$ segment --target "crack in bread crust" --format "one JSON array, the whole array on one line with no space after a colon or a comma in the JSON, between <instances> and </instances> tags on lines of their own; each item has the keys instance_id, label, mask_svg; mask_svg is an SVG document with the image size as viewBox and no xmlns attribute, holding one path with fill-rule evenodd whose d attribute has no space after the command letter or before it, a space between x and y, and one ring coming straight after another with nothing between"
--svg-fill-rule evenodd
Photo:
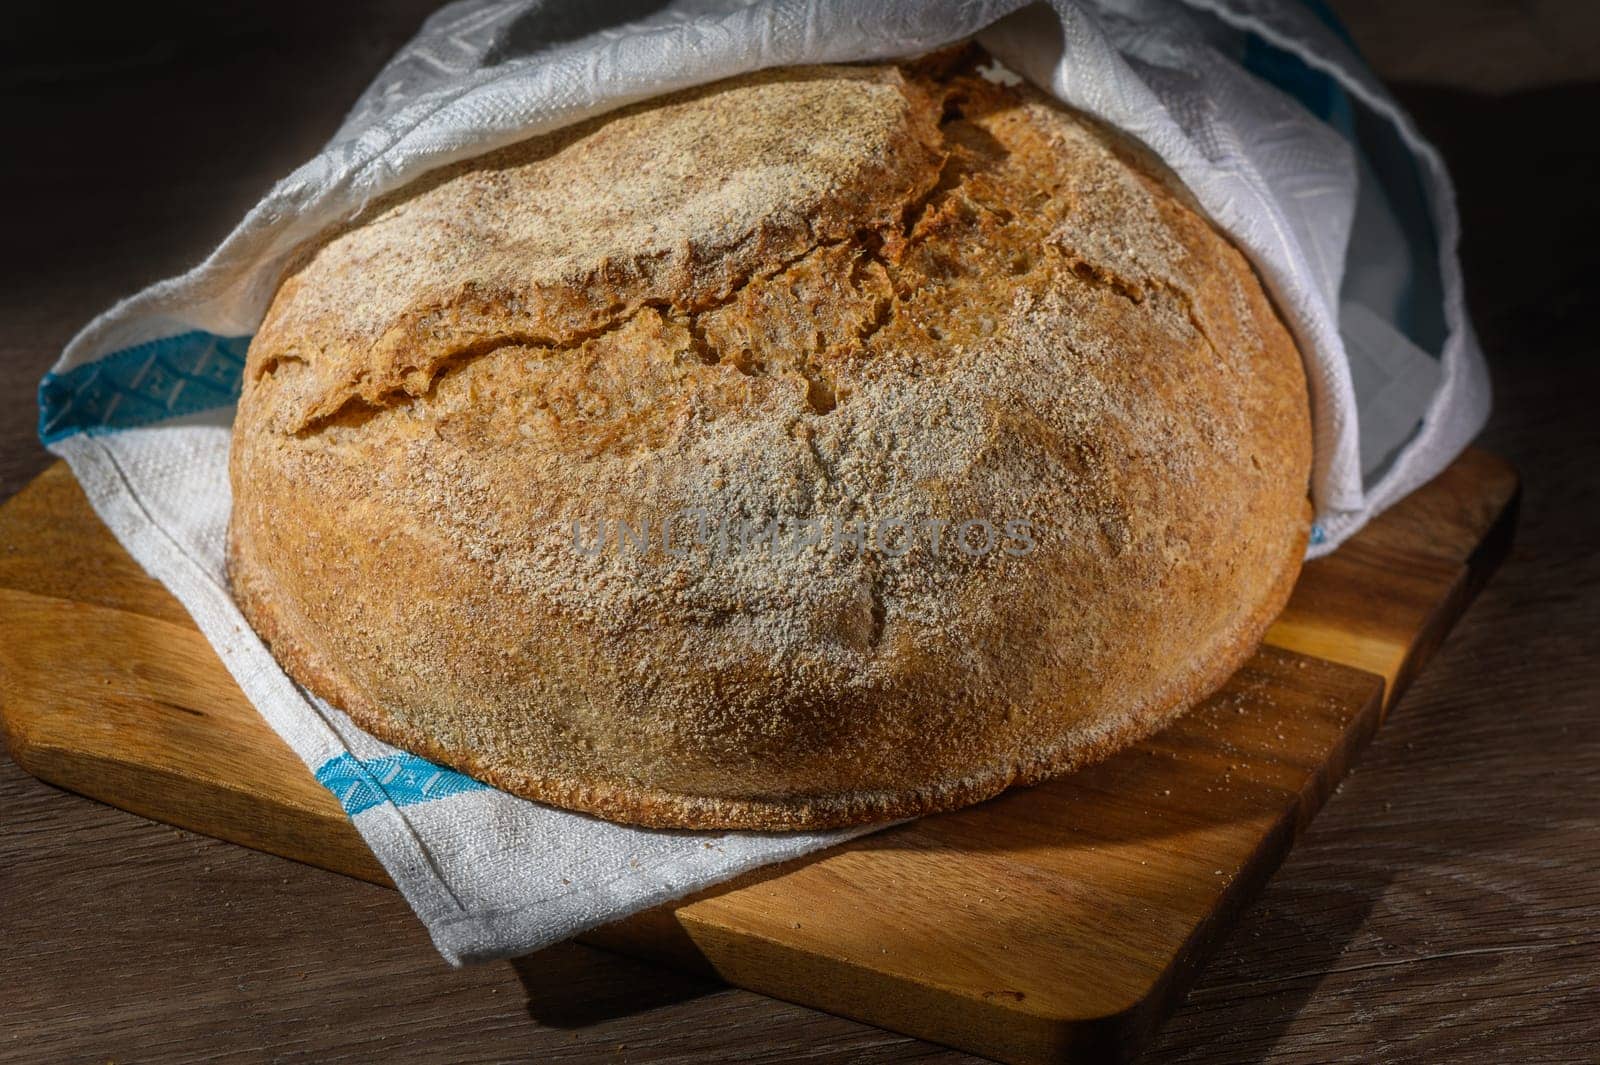
<instances>
[{"instance_id":1,"label":"crack in bread crust","mask_svg":"<svg viewBox=\"0 0 1600 1065\"><path fill-rule=\"evenodd\" d=\"M979 54L960 50L901 65L768 71L644 105L426 177L328 238L290 271L251 350L231 461L230 575L241 607L290 674L377 735L521 795L640 824L709 828L817 828L947 809L1102 757L1203 698L1249 655L1292 587L1309 526L1310 421L1299 355L1249 265L1147 153L1031 90L1002 88L974 74ZM656 540L679 512L770 530L812 521L824 539L802 550L729 549L709 535L668 552ZM1030 551L966 554L927 529L1028 527ZM606 522L645 529L648 550L605 541ZM895 521L920 532L903 554L878 537ZM601 528L601 551L576 551L582 523Z\"/></svg>"},{"instance_id":2,"label":"crack in bread crust","mask_svg":"<svg viewBox=\"0 0 1600 1065\"><path fill-rule=\"evenodd\" d=\"M334 235L292 267L252 346L252 380L292 360L317 378L289 416L289 431L305 432L352 404L377 408L427 393L442 366L509 342L564 349L617 328L648 306L687 316L726 302L751 281L784 268L824 245L853 240L862 227L888 227L939 178L938 130L913 85L896 68L862 68L843 72L798 68L745 78L748 105L768 114L766 124L739 123L702 88L508 148L376 204L352 227ZM816 109L826 111L840 132L826 151L799 149L788 143L787 128ZM713 176L755 153L767 161L748 182L725 182ZM372 287L367 274L379 255L394 286ZM859 93L826 99L841 78L856 81Z\"/></svg>"}]
</instances>

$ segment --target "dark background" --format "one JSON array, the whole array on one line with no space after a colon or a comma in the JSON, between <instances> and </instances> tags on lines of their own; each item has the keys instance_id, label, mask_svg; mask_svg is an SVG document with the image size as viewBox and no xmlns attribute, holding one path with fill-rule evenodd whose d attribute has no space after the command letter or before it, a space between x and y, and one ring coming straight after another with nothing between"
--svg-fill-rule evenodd
<instances>
[{"instance_id":1,"label":"dark background","mask_svg":"<svg viewBox=\"0 0 1600 1065\"><path fill-rule=\"evenodd\" d=\"M1600 303L1599 3L1335 0L1356 39L1448 159L1459 186L1470 306L1492 366L1497 408L1480 444L1513 460L1525 476L1524 514L1515 551L1261 897L1215 956L1150 1057L1183 1061L1591 1060L1600 1037L1600 808L1600 581L1596 311ZM526 963L448 971L395 893L145 821L38 783L0 760L0 1061L263 1060L584 1060L965 1061L965 1056L837 1018L566 945ZM33 388L72 332L113 301L199 260L276 179L315 153L369 79L434 4L432 3L187 3L93 11L64 3L11 5L0 18L0 497L8 496L51 461L34 440Z\"/></svg>"}]
</instances>

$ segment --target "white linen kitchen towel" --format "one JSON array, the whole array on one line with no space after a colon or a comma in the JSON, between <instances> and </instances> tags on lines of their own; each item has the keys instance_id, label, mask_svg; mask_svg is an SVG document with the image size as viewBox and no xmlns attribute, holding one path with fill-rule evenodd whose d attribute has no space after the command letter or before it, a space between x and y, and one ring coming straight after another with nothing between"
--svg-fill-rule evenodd
<instances>
[{"instance_id":1,"label":"white linen kitchen towel","mask_svg":"<svg viewBox=\"0 0 1600 1065\"><path fill-rule=\"evenodd\" d=\"M426 170L658 94L762 67L911 56L974 35L1009 68L1062 100L1128 132L1162 156L1257 266L1302 346L1314 401L1314 555L1333 548L1370 516L1436 474L1479 429L1488 409L1487 377L1464 312L1452 191L1439 159L1317 10L1289 0L964 0L851 3L840 0L670 0L634 22L607 26L588 6L528 0L467 0L440 10L375 80L324 151L274 187L204 263L112 307L74 338L40 388L40 439L70 463L97 511L129 551L183 602L255 706L339 800L452 963L520 954L753 868L831 845L854 833L692 833L630 829L512 797L376 741L289 680L237 612L223 574L229 432L246 348L285 264L307 240Z\"/></svg>"}]
</instances>

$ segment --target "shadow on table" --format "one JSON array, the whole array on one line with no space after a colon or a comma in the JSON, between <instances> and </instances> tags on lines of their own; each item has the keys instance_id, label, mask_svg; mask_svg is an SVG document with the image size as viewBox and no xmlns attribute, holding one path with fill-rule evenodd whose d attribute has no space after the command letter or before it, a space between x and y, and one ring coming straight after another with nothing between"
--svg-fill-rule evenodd
<instances>
[{"instance_id":1,"label":"shadow on table","mask_svg":"<svg viewBox=\"0 0 1600 1065\"><path fill-rule=\"evenodd\" d=\"M1584 83L1494 97L1441 87L1397 86L1396 94L1445 156L1459 191L1469 306L1494 375L1496 409L1481 443L1512 462L1525 474L1523 511L1513 552L1365 756L1351 801L1323 823L1223 942L1182 1006L1148 1050L1142 1062L1261 1061L1279 1046L1307 1053L1309 1032L1339 1023L1345 1043L1322 1046L1330 1058L1357 1051L1364 1038L1382 1034L1371 1017L1337 1020L1337 1007L1304 1021L1301 1014L1332 977L1341 1002L1371 991L1380 979L1345 975L1390 955L1427 958L1442 947L1477 947L1551 919L1527 915L1539 905L1539 881L1566 882L1582 859L1570 840L1593 819L1579 790L1549 783L1579 779L1584 748L1595 750L1595 731L1580 732L1570 709L1592 700L1581 664L1592 649L1594 609L1581 599L1594 586L1596 507L1592 469L1594 371L1591 280L1599 227L1592 194L1600 164L1593 138L1576 135L1574 123L1600 106L1600 85ZM1434 961L1407 1003L1386 1005L1391 1022L1417 1037L1416 1017L1443 1027L1453 1008L1426 988L1462 971ZM1378 943L1358 942L1381 900ZM1395 810L1375 824L1351 811L1384 809L1392 796ZM1540 677L1538 688L1508 689L1507 680ZM1407 912L1428 914L1413 931L1402 919ZM1507 639L1538 630L1536 641Z\"/></svg>"},{"instance_id":2,"label":"shadow on table","mask_svg":"<svg viewBox=\"0 0 1600 1065\"><path fill-rule=\"evenodd\" d=\"M1489 699L1462 706L1453 699L1449 722L1428 721L1427 705L1402 703L1368 763L1388 775L1414 768L1431 799L1417 807L1434 813L1429 824L1330 825L1319 846L1307 849L1246 914L1172 1020L1150 1045L1141 1061L1264 1060L1283 1041L1324 984L1349 965L1350 952L1382 899L1417 880L1439 887L1453 868L1475 856L1475 836L1439 811L1459 796L1463 818L1479 810L1492 781L1525 777L1524 767L1550 761L1553 737L1530 725L1502 730L1505 707ZM1550 281L1570 273L1593 225L1575 220L1592 167L1592 150L1558 135L1563 107L1595 99L1596 86L1493 99L1439 89L1401 93L1456 166L1467 224L1466 257L1472 303L1492 361L1511 345L1536 343L1548 361L1570 348L1571 303L1580 287L1570 283L1551 295ZM534 1019L554 1027L574 1029L683 1002L717 991L718 983L585 948L565 946L516 963ZM1524 547L1491 586L1506 590L1473 610L1515 614L1528 566L1553 567L1541 550L1571 548L1564 542L1533 552L1541 511L1536 490ZM1550 195L1521 202L1526 212L1495 219L1512 187L1521 187L1517 169L1534 171ZM1527 809L1529 791L1513 820L1558 825L1573 813L1566 802L1549 801L1550 809ZM1531 472L1539 467L1535 454L1518 454L1522 436L1490 440ZM1431 752L1425 763L1392 748L1416 729ZM1486 731L1500 738L1491 761L1463 738ZM1518 395L1517 381L1499 381L1507 409L1544 397ZM892 831L852 846L897 847L903 835ZM1480 648L1460 650L1439 668L1461 670ZM788 871L789 866L759 871L711 894ZM1484 930L1472 913L1462 913L1452 934ZM1500 260L1539 264L1542 269L1508 272L1493 268ZM1493 152L1507 157L1498 170L1485 157ZM1526 830L1507 823L1505 834ZM1507 619L1484 619L1493 628Z\"/></svg>"},{"instance_id":3,"label":"shadow on table","mask_svg":"<svg viewBox=\"0 0 1600 1065\"><path fill-rule=\"evenodd\" d=\"M613 1019L645 1013L721 991L725 986L710 978L696 976L575 943L563 943L510 962L527 995L527 1014L541 1025L564 1030L585 1029Z\"/></svg>"}]
</instances>

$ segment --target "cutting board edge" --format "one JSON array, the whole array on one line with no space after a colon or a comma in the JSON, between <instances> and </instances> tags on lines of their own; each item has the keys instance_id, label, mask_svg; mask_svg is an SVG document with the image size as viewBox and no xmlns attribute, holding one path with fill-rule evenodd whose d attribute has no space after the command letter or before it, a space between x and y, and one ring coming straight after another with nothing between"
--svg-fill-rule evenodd
<instances>
[{"instance_id":1,"label":"cutting board edge","mask_svg":"<svg viewBox=\"0 0 1600 1065\"><path fill-rule=\"evenodd\" d=\"M1124 1008L1091 1016L1056 1017L1010 1008L1004 1000L977 1004L970 997L953 995L991 1019L1002 1017L1025 1026L1025 1045L1003 1046L991 1037L969 1039L954 1031L948 1039L932 1031L920 1031L916 1012L899 1024L882 1008L858 1011L826 1004L813 995L792 996L749 979L732 981L759 991L1017 1063L1053 1060L1062 1052L1105 1048L1124 1055L1146 1037L1199 971L1198 963L1291 851L1297 837L1382 722L1369 708L1357 716L1362 725L1354 741L1347 735L1338 746L1345 754L1328 758L1307 783L1317 792L1261 836L1246 872L1228 885L1227 897L1198 923L1154 983ZM1494 510L1488 523L1474 527L1476 540L1463 548L1460 538L1466 523L1458 497L1444 499L1446 534L1439 557L1460 563L1449 594L1436 601L1397 675L1390 703L1425 664L1510 549L1522 490L1514 470L1496 456L1470 451L1447 474L1469 466L1496 480L1477 502ZM71 756L16 727L8 710L10 695L0 695L0 726L18 764L33 775L128 810L132 804L95 795L95 781L64 783L72 774L51 768L52 759ZM238 834L216 834L158 808L156 818L309 864L386 884L382 871L341 868L328 861L328 853L300 852L259 839L241 841ZM692 959L641 949L638 944L618 945L616 935L646 915L638 915L576 938L622 954L657 957L672 964L718 972L712 960L701 954L698 967ZM668 903L651 912L676 925L681 935L694 942L679 911L693 902ZM1380 533L1377 543L1392 546L1409 524L1420 524L1428 515L1408 514L1404 521ZM50 475L62 476L54 466L13 498L26 496ZM325 829L335 822L312 811L306 814L315 828ZM768 939L768 949L797 950L794 944ZM925 1010L928 984L916 984L923 1001L915 1009ZM344 834L364 848L347 819ZM819 965L838 965L838 959L818 954ZM887 980L890 974L866 973L864 979ZM1380 693L1386 694L1382 676L1373 675ZM701 934L721 929L705 922ZM77 600L57 597L65 605Z\"/></svg>"},{"instance_id":2,"label":"cutting board edge","mask_svg":"<svg viewBox=\"0 0 1600 1065\"><path fill-rule=\"evenodd\" d=\"M1366 701L1352 718L1318 773L1307 779L1294 804L1285 808L1245 862L1243 874L1227 883L1218 903L1171 954L1158 979L1117 1008L1093 1013L1054 1013L1024 1008L1005 997L979 999L956 988L933 988L947 1011L930 1010L929 983L915 983L894 972L862 968L858 982L873 980L895 984L914 1008L887 1025L881 1009L868 1016L845 997L854 980L840 988L836 974L841 959L764 936L768 949L782 952L816 975L805 994L787 993L764 978L717 963L728 950L728 930L693 913L692 904L702 898L746 886L743 878L579 935L581 942L628 957L647 957L665 964L721 979L735 986L1018 1065L1064 1060L1063 1054L1094 1060L1141 1046L1194 981L1202 959L1273 876L1324 803L1381 727L1386 686L1382 675L1334 663L1341 671L1368 681ZM1009 1052L989 1040L980 1043L964 1036L973 1027L963 1021L981 1014L1005 1016L1011 1023ZM801 858L775 870L750 873L781 876L785 867L805 864ZM1310 658L1284 649L1280 654Z\"/></svg>"}]
</instances>

